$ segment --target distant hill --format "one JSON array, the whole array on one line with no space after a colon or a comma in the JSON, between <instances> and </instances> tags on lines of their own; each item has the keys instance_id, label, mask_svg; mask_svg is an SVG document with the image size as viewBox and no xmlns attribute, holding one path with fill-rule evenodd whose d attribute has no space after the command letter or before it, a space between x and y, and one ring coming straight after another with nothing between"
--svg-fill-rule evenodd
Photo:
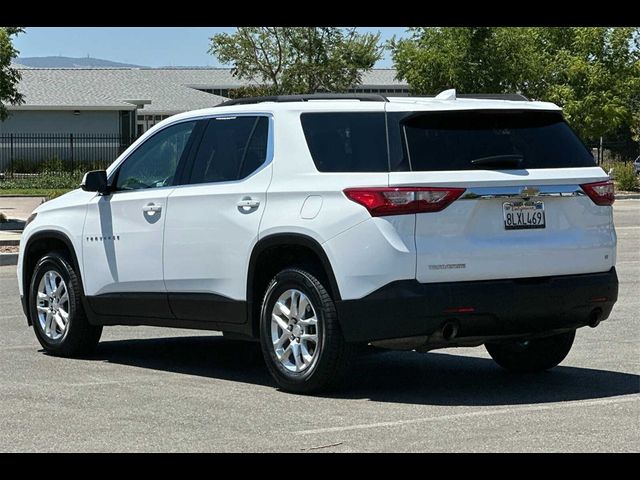
<instances>
[{"instance_id":1,"label":"distant hill","mask_svg":"<svg viewBox=\"0 0 640 480\"><path fill-rule=\"evenodd\" d=\"M86 57L76 58L60 56L51 56L49 57L21 57L16 59L15 63L19 65L34 68L146 68L138 65L110 61L108 60Z\"/></svg>"}]
</instances>

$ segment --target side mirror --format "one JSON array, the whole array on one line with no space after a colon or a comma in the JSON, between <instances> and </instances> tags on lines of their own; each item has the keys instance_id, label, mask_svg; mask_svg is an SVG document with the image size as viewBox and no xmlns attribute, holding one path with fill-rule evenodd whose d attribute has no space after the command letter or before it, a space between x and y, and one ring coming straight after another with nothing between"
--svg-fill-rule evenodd
<instances>
[{"instance_id":1,"label":"side mirror","mask_svg":"<svg viewBox=\"0 0 640 480\"><path fill-rule=\"evenodd\" d=\"M84 191L92 192L96 192L101 194L108 193L108 189L107 176L106 171L102 170L96 170L94 171L87 172L84 176L80 186Z\"/></svg>"}]
</instances>

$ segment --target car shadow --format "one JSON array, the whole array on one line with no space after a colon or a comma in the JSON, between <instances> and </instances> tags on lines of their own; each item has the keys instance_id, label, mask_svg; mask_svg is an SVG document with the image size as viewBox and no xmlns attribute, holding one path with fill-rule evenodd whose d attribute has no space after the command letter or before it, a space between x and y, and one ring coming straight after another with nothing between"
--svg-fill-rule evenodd
<instances>
[{"instance_id":1,"label":"car shadow","mask_svg":"<svg viewBox=\"0 0 640 480\"><path fill-rule=\"evenodd\" d=\"M550 371L533 374L512 374L500 368L490 359L439 353L420 354L415 352L386 351L368 348L356 356L351 366L351 374L339 390L321 395L325 397L348 399L369 399L382 402L457 406L510 405L543 403L603 398L640 393L640 375L596 369L560 366ZM88 359L177 373L229 380L260 385L276 386L265 366L258 344L225 339L220 336L197 336L110 341L101 342L95 352Z\"/></svg>"}]
</instances>

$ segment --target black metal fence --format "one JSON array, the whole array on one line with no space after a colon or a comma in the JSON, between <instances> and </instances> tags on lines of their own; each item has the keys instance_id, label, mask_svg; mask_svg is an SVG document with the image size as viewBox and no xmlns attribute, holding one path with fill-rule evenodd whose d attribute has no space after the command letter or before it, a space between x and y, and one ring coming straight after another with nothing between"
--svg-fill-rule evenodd
<instances>
[{"instance_id":1,"label":"black metal fence","mask_svg":"<svg viewBox=\"0 0 640 480\"><path fill-rule=\"evenodd\" d=\"M17 173L66 172L79 170L104 169L111 163L133 142L133 138L117 134L21 134L9 133L0 135L0 172L12 174Z\"/></svg>"},{"instance_id":2,"label":"black metal fence","mask_svg":"<svg viewBox=\"0 0 640 480\"><path fill-rule=\"evenodd\" d=\"M6 133L0 135L0 173L6 174L72 172L80 170L105 169L136 139L118 134L26 134ZM591 148L598 163L614 160L628 162L640 155L640 148L637 143L606 140L602 143L589 143L587 147Z\"/></svg>"},{"instance_id":3,"label":"black metal fence","mask_svg":"<svg viewBox=\"0 0 640 480\"><path fill-rule=\"evenodd\" d=\"M629 162L633 162L640 154L640 144L629 140L618 141L616 140L604 140L602 143L598 142L588 142L586 145L591 151L596 161L599 165L605 162L622 162L626 164Z\"/></svg>"}]
</instances>

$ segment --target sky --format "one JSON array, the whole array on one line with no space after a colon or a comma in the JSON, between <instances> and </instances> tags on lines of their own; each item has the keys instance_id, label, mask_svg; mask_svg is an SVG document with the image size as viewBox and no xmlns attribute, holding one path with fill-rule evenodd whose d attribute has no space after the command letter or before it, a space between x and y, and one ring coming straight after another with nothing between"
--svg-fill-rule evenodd
<instances>
[{"instance_id":1,"label":"sky","mask_svg":"<svg viewBox=\"0 0 640 480\"><path fill-rule=\"evenodd\" d=\"M210 37L216 33L235 31L234 27L52 27L26 27L26 31L13 40L22 57L64 56L71 57L90 57L151 67L170 66L221 66L215 57L207 53ZM406 36L405 27L358 27L359 32L380 32L382 42L395 35L399 37ZM393 65L387 51L384 58L375 65L379 68L389 68Z\"/></svg>"}]
</instances>

